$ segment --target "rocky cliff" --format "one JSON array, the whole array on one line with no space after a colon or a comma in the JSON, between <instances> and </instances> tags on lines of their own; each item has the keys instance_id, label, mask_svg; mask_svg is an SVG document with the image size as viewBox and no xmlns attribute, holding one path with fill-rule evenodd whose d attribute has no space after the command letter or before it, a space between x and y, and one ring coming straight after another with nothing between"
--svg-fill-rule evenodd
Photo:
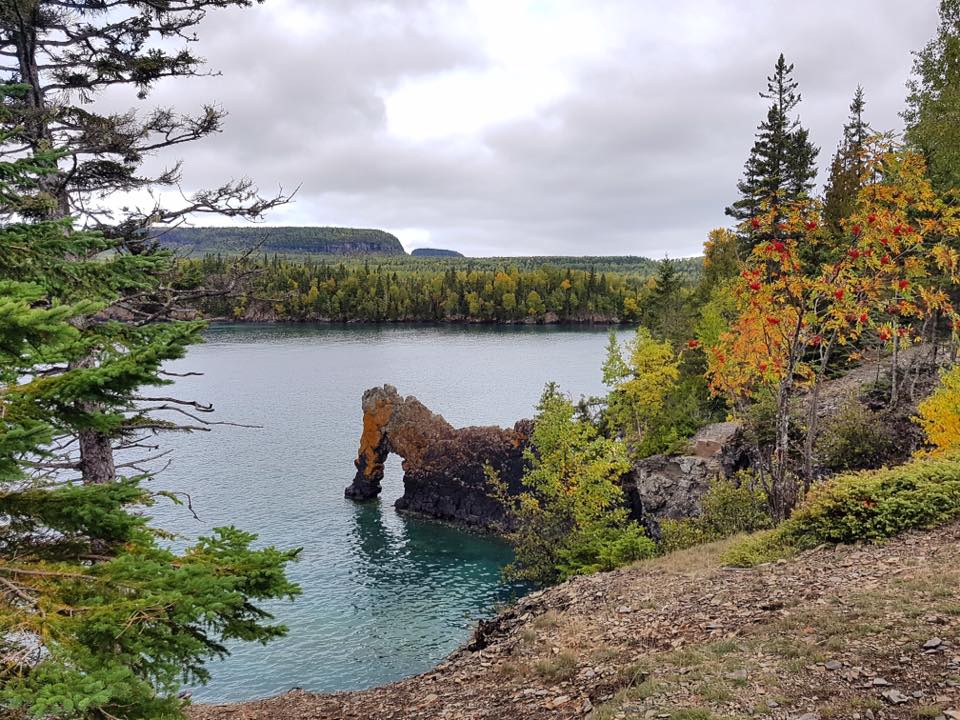
<instances>
[{"instance_id":1,"label":"rocky cliff","mask_svg":"<svg viewBox=\"0 0 960 720\"><path fill-rule=\"evenodd\" d=\"M485 427L455 428L439 415L432 412L414 396L402 397L394 387L385 385L365 391L362 399L363 427L356 464L357 474L344 496L358 501L371 500L380 494L386 457L393 452L402 458L404 493L396 503L397 509L481 529L491 530L501 528L505 519L503 507L490 496L490 487L484 468L489 464L513 492L518 489L523 470L523 454L530 432L530 421L518 421L513 428Z\"/></svg>"},{"instance_id":2,"label":"rocky cliff","mask_svg":"<svg viewBox=\"0 0 960 720\"><path fill-rule=\"evenodd\" d=\"M728 422L706 425L691 439L687 455L655 455L638 461L623 482L624 495L633 515L641 520L652 537L659 538L659 521L664 518L681 518L699 514L700 501L709 488L712 480L718 477L728 477L747 466L749 461L747 449L743 442L741 425Z\"/></svg>"},{"instance_id":3,"label":"rocky cliff","mask_svg":"<svg viewBox=\"0 0 960 720\"><path fill-rule=\"evenodd\" d=\"M321 255L404 255L405 251L399 240L392 234L376 229L310 226L296 227L278 227L259 226L255 227L197 227L157 230L156 236L161 246L175 249L182 253L199 256L209 253L238 254L256 246L259 253L302 256Z\"/></svg>"}]
</instances>

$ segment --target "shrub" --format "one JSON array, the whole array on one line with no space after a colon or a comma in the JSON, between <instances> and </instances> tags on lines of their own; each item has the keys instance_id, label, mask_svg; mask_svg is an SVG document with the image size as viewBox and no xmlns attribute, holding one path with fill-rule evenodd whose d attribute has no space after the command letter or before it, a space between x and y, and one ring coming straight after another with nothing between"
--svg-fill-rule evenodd
<instances>
[{"instance_id":1,"label":"shrub","mask_svg":"<svg viewBox=\"0 0 960 720\"><path fill-rule=\"evenodd\" d=\"M809 549L824 543L849 543L880 540L913 528L929 528L960 517L960 453L941 457L920 459L899 467L839 475L813 488L804 502L789 520L770 533L746 539L726 554L724 562L734 565L754 565L797 550Z\"/></svg>"},{"instance_id":2,"label":"shrub","mask_svg":"<svg viewBox=\"0 0 960 720\"><path fill-rule=\"evenodd\" d=\"M636 561L652 557L656 554L657 548L655 543L645 535L644 530L633 522L622 526L594 529L580 533L576 540L558 552L558 568L562 577L601 571L608 571Z\"/></svg>"},{"instance_id":3,"label":"shrub","mask_svg":"<svg viewBox=\"0 0 960 720\"><path fill-rule=\"evenodd\" d=\"M753 485L753 479L746 473L741 473L737 479L717 478L712 482L709 490L701 501L701 516L677 520L665 520L661 522L661 550L668 552L722 539L741 532L751 532L770 527L772 521L768 509L767 499L762 490Z\"/></svg>"},{"instance_id":4,"label":"shrub","mask_svg":"<svg viewBox=\"0 0 960 720\"><path fill-rule=\"evenodd\" d=\"M806 501L789 521L788 528L802 550L825 542L845 543L886 538L908 529L930 527L960 515L960 457L954 457L912 462L895 468L845 474L814 488Z\"/></svg>"},{"instance_id":5,"label":"shrub","mask_svg":"<svg viewBox=\"0 0 960 720\"><path fill-rule=\"evenodd\" d=\"M850 398L835 414L825 420L815 446L816 455L821 466L833 472L875 468L897 454L898 444L894 431L879 414L870 410L854 398Z\"/></svg>"},{"instance_id":6,"label":"shrub","mask_svg":"<svg viewBox=\"0 0 960 720\"><path fill-rule=\"evenodd\" d=\"M790 545L781 530L777 528L758 532L744 539L725 552L721 561L726 565L736 567L752 567L787 557L795 553L796 549Z\"/></svg>"}]
</instances>

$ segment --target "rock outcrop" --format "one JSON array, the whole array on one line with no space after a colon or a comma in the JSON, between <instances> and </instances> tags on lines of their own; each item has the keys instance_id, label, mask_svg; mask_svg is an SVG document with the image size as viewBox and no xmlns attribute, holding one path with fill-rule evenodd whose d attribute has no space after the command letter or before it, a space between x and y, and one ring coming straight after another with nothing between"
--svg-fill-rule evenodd
<instances>
[{"instance_id":1,"label":"rock outcrop","mask_svg":"<svg viewBox=\"0 0 960 720\"><path fill-rule=\"evenodd\" d=\"M402 397L394 387L388 385L367 390L362 398L363 426L354 479L344 496L357 501L371 500L380 495L386 457L393 452L402 458L404 493L396 502L397 509L480 529L501 530L509 526L503 506L493 498L485 469L488 464L498 473L511 495L520 491L524 465L523 453L532 429L530 420L519 420L513 428L487 427L455 428L441 416L431 411L414 396ZM698 514L701 500L715 477L732 475L749 463L738 423L721 423L703 427L690 441L688 454L677 456L654 455L639 461L621 483L630 516L644 523L652 537L659 537L659 519L678 518Z\"/></svg>"},{"instance_id":2,"label":"rock outcrop","mask_svg":"<svg viewBox=\"0 0 960 720\"><path fill-rule=\"evenodd\" d=\"M491 495L485 465L491 466L512 491L517 492L524 465L523 453L531 427L530 421L519 421L513 428L487 427L455 428L442 417L432 412L413 396L403 397L390 384L365 391L362 399L363 427L358 456L355 462L357 473L344 495L359 502L379 496L386 457L392 452L403 458L404 493L396 503L396 509L486 530L500 529L506 520L503 508Z\"/></svg>"},{"instance_id":3,"label":"rock outcrop","mask_svg":"<svg viewBox=\"0 0 960 720\"><path fill-rule=\"evenodd\" d=\"M718 423L703 427L690 441L688 454L676 456L655 455L639 461L624 482L623 487L632 515L641 519L653 537L659 537L659 520L666 518L680 518L698 514L701 500L714 478L721 476L727 477L748 466L748 457L742 438L742 428L736 423Z\"/></svg>"}]
</instances>

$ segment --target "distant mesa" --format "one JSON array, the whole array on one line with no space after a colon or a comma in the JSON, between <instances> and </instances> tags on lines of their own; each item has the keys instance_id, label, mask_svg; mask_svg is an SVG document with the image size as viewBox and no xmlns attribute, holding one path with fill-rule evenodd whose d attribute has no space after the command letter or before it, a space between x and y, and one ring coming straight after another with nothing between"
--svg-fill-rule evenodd
<instances>
[{"instance_id":1,"label":"distant mesa","mask_svg":"<svg viewBox=\"0 0 960 720\"><path fill-rule=\"evenodd\" d=\"M154 232L161 246L185 252L191 255L203 255L211 253L238 254L246 251L253 247L261 253L302 256L317 255L406 255L404 249L397 237L383 230L316 226L288 227L246 226L242 227L195 227L170 229Z\"/></svg>"},{"instance_id":2,"label":"distant mesa","mask_svg":"<svg viewBox=\"0 0 960 720\"><path fill-rule=\"evenodd\" d=\"M457 251L447 249L435 248L419 248L412 250L411 255L417 257L457 257L461 258L465 256Z\"/></svg>"}]
</instances>

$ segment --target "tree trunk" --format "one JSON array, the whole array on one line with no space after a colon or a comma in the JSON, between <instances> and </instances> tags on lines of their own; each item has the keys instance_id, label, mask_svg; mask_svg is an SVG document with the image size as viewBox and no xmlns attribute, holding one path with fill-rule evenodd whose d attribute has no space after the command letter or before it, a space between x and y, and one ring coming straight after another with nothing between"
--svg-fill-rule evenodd
<instances>
[{"instance_id":1,"label":"tree trunk","mask_svg":"<svg viewBox=\"0 0 960 720\"><path fill-rule=\"evenodd\" d=\"M896 407L899 401L898 369L899 355L899 336L896 331L893 338L893 352L891 364L891 393L889 406L892 408ZM895 330L899 331L899 324Z\"/></svg>"},{"instance_id":2,"label":"tree trunk","mask_svg":"<svg viewBox=\"0 0 960 720\"><path fill-rule=\"evenodd\" d=\"M792 506L795 494L790 487L791 483L788 470L789 458L789 406L792 377L788 374L781 382L778 393L775 435L775 444L771 468L773 496L770 500L775 519L782 520L786 518Z\"/></svg>"},{"instance_id":3,"label":"tree trunk","mask_svg":"<svg viewBox=\"0 0 960 720\"><path fill-rule=\"evenodd\" d=\"M20 3L15 4L9 11L16 18L17 30L14 34L14 39L21 82L29 86L26 92L26 102L33 114L29 122L29 138L32 152L37 153L55 150L50 125L49 109L46 105L37 57L37 27L40 21L39 3ZM99 484L112 481L115 477L115 467L111 439L102 433L92 430L81 430L78 436L81 459L80 464L84 484ZM71 214L70 198L60 171L45 177L41 180L42 189L56 199L56 207L49 212L50 219L63 219ZM76 367L95 367L95 360L92 356L77 363ZM89 412L95 408L81 405L81 411Z\"/></svg>"},{"instance_id":4,"label":"tree trunk","mask_svg":"<svg viewBox=\"0 0 960 720\"><path fill-rule=\"evenodd\" d=\"M807 413L807 425L803 453L803 469L804 491L809 490L813 480L813 448L818 427L820 390L827 370L830 356L832 352L833 342L831 341L824 349L821 358L821 364L809 397L809 403Z\"/></svg>"}]
</instances>

